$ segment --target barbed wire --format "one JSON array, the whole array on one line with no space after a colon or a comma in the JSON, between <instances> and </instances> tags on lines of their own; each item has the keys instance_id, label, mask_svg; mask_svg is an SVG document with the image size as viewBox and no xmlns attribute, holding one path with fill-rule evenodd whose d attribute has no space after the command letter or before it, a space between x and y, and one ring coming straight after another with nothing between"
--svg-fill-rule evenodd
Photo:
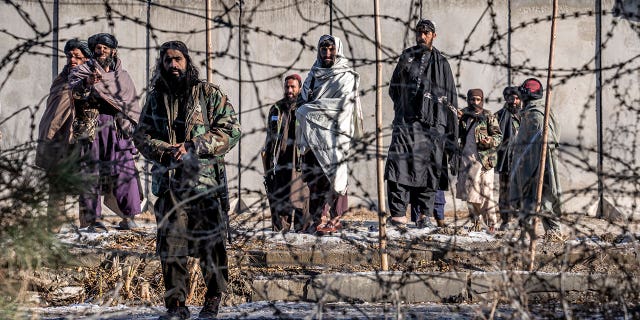
<instances>
[{"instance_id":1,"label":"barbed wire","mask_svg":"<svg viewBox=\"0 0 640 320\"><path fill-rule=\"evenodd\" d=\"M267 301L277 291L290 301L314 301L317 314L330 313L330 301L341 301L352 307L352 314L367 318L378 318L361 303L368 300L337 285L341 272L374 284L380 295L359 293L376 301L393 302L398 315L405 288L418 286L434 294L434 301L448 305L478 303L471 318L517 318L554 315L572 317L594 306L614 306L611 316L638 316L638 240L636 215L640 192L640 168L638 157L640 112L637 79L640 67L640 53L629 50L598 70L594 65L594 54L572 60L572 65L554 68L552 90L570 92L576 81L587 79L598 71L603 72L602 86L612 91L602 151L588 141L596 95L594 86L568 102L574 107L558 106L563 115L576 117L575 125L559 144L561 167L570 174L596 175L598 169L593 160L601 151L608 168L598 177L607 183L606 191L613 205L627 209L624 219L596 220L586 215L592 201L558 218L567 227L566 238L543 241L533 273L520 272L528 254L515 232L502 232L490 237L470 231L471 217L455 200L447 214L448 228L424 232L410 227L406 232L389 230L390 269L398 273L380 273L378 252L377 199L370 183L373 172L363 173L376 158L375 133L369 132L353 144L348 158L350 186L348 195L356 205L345 215L343 231L328 238L270 232L269 206L263 184L250 180L231 193L240 193L249 210L232 214L231 275L226 305L251 301L262 294ZM244 97L240 115L244 118L242 140L258 146L264 141L266 116L274 98L280 96L282 78L293 72L308 72L317 53L314 36L332 26L345 43L345 54L354 70L369 70L376 65L373 52L376 44L371 30L374 14L353 14L352 3L292 0L273 3L259 0L242 2L243 21L237 21L240 2L221 1L214 10L212 32L228 32L214 52L214 74L224 89L242 85L250 99ZM129 6L165 12L175 18L205 21L204 5L166 4L161 1L84 1L76 5L95 6L90 15L54 28L48 7L53 1L5 1L4 8L13 12L28 30L17 30L7 24L0 29L0 35L14 42L0 53L0 94L10 91L18 68L35 57L57 59L64 53L51 54L53 33L82 34L88 25L105 25L112 30L124 23L150 32L150 46L135 43L119 46L121 56L145 50L155 57L163 38L205 37L206 27L172 28L132 15ZM28 211L41 211L47 188L42 171L31 163L37 141L36 128L48 93L36 92L24 106L3 107L0 129L27 118L21 125L22 135L9 148L0 149L0 207L0 229L7 225L26 224L35 217ZM480 7L457 33L461 34L460 48L444 52L452 67L460 99L465 99L462 89L468 87L465 69L477 65L513 73L512 78L546 77L548 67L535 65L528 49L519 65L508 59L506 36L521 33L551 22L551 15L533 16L505 29L500 23L505 9L490 0ZM142 273L155 259L152 246L146 246L134 259L130 250L110 247L109 263L93 268L96 277L85 279L84 301L93 300L131 302L138 293L123 287L126 278L135 289L150 286L153 304L162 304L162 279L139 276L128 279L125 271ZM405 16L381 15L380 19L399 36L382 43L383 66L394 67L403 49L414 44L413 26L423 16L422 0L403 3ZM603 28L602 49L614 50L616 35L631 31L639 36L638 13L622 12L619 6L598 13L612 21ZM242 161L228 163L229 182L241 176L262 177L260 148L243 148ZM598 198L597 182L567 185L562 195L567 202ZM277 18L260 25L261 17L286 11L287 20L299 22L294 32L276 32ZM258 41L288 48L286 59L274 61L252 44ZM588 8L559 14L558 19L571 23L597 14ZM389 88L389 79L384 79L381 88L369 83L360 83L360 99L373 99L371 93ZM293 311L271 301L261 307L272 312L275 317L285 317ZM442 292L437 280L445 280L451 287L462 280L465 289L452 294ZM190 50L198 66L206 66L206 51L195 48ZM384 142L391 139L393 127L389 118L382 129ZM497 107L504 102L500 94L491 94L484 101ZM239 62L244 72L239 75L234 67L216 67L216 63ZM202 303L201 289L188 300L193 304ZM506 86L503 82L486 84L487 91ZM567 276L582 279L570 282L576 289L567 289ZM11 248L15 244L0 240L0 247ZM140 98L148 91L147 84L138 90ZM453 190L447 192L449 202L455 198ZM204 288L201 277L192 284ZM333 21L323 18L330 10ZM488 277L489 284L478 280L482 276ZM33 193L31 200L19 195ZM610 276L613 283L599 280ZM366 119L374 117L367 108ZM61 44L75 36L60 39ZM322 276L335 276L332 282ZM471 41L478 35L482 41Z\"/></svg>"}]
</instances>

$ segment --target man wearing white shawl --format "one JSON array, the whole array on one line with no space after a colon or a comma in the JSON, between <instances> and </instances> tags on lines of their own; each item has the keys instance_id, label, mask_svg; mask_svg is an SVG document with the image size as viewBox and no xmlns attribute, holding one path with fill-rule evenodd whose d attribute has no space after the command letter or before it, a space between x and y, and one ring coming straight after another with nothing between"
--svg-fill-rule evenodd
<instances>
[{"instance_id":1,"label":"man wearing white shawl","mask_svg":"<svg viewBox=\"0 0 640 320\"><path fill-rule=\"evenodd\" d=\"M350 67L343 53L343 45L339 38L329 35L323 35L318 41L318 56L303 85L301 98L304 103L296 111L298 122L296 133L298 144L302 157L303 177L309 188L310 196L309 209L313 222L307 231L322 234L334 232L341 228L339 219L348 207L347 191L348 185L348 167L347 163L353 139L362 136L362 112L358 94L359 74Z\"/></svg>"}]
</instances>

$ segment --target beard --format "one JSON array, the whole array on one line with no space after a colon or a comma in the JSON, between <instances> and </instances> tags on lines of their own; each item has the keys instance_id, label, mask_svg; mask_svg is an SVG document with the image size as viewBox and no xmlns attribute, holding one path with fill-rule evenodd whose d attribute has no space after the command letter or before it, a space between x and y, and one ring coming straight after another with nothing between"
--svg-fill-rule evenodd
<instances>
[{"instance_id":1,"label":"beard","mask_svg":"<svg viewBox=\"0 0 640 320\"><path fill-rule=\"evenodd\" d=\"M177 92L186 90L187 86L187 79L185 71L181 70L177 70L180 74L176 75L172 72L175 70L166 70L162 67L161 72L162 77L167 81L167 83L173 92Z\"/></svg>"},{"instance_id":2,"label":"beard","mask_svg":"<svg viewBox=\"0 0 640 320\"><path fill-rule=\"evenodd\" d=\"M329 68L333 66L335 64L335 60L336 60L335 56L334 56L330 59L325 60L324 58L320 57L319 58L321 63L321 67L325 68Z\"/></svg>"},{"instance_id":3,"label":"beard","mask_svg":"<svg viewBox=\"0 0 640 320\"><path fill-rule=\"evenodd\" d=\"M292 104L296 102L298 97L298 95L294 95L290 96L285 94L284 98L287 103Z\"/></svg>"},{"instance_id":4,"label":"beard","mask_svg":"<svg viewBox=\"0 0 640 320\"><path fill-rule=\"evenodd\" d=\"M114 61L114 57L113 55L109 55L109 56L102 58L104 57L99 57L96 59L99 65L104 69L111 66Z\"/></svg>"},{"instance_id":5,"label":"beard","mask_svg":"<svg viewBox=\"0 0 640 320\"><path fill-rule=\"evenodd\" d=\"M424 40L419 40L417 43L417 45L424 49L431 50L433 41L428 42L422 41Z\"/></svg>"}]
</instances>

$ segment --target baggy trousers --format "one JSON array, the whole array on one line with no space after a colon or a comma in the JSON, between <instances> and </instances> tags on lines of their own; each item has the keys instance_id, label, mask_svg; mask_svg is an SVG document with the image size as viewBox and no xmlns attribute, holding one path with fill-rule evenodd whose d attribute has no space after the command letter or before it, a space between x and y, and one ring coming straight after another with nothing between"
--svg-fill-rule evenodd
<instances>
[{"instance_id":1,"label":"baggy trousers","mask_svg":"<svg viewBox=\"0 0 640 320\"><path fill-rule=\"evenodd\" d=\"M191 256L199 259L199 264L207 290L205 298L219 296L226 291L229 273L228 268L228 260L225 242L226 228L218 198L209 196L203 197L182 204L172 192L168 191L159 197L154 206L157 224L157 251L160 257L165 288L165 307L184 306L188 295L190 278L186 257Z\"/></svg>"},{"instance_id":2,"label":"baggy trousers","mask_svg":"<svg viewBox=\"0 0 640 320\"><path fill-rule=\"evenodd\" d=\"M87 143L81 146L81 170L88 184L85 192L81 192L79 196L80 215L79 215L81 227L85 227L96 221L101 215L101 196L108 192L113 192L119 209L127 217L133 217L141 212L141 199L133 153L135 149L130 139L119 137L113 123L113 115L100 114L98 118L98 129L96 129L96 136L92 143Z\"/></svg>"},{"instance_id":3,"label":"baggy trousers","mask_svg":"<svg viewBox=\"0 0 640 320\"><path fill-rule=\"evenodd\" d=\"M348 196L339 194L334 191L331 183L324 173L324 172L313 152L310 151L305 154L302 166L303 176L303 180L307 183L309 191L309 212L313 221L312 227L320 226L323 217L329 218L333 221L338 221L343 214L348 208Z\"/></svg>"},{"instance_id":4,"label":"baggy trousers","mask_svg":"<svg viewBox=\"0 0 640 320\"><path fill-rule=\"evenodd\" d=\"M411 221L415 222L421 215L425 215L428 217L434 213L436 194L436 190L425 187L417 187L407 186L387 179L387 194L389 205L389 210L392 217L405 217L406 214L407 204L411 204Z\"/></svg>"}]
</instances>

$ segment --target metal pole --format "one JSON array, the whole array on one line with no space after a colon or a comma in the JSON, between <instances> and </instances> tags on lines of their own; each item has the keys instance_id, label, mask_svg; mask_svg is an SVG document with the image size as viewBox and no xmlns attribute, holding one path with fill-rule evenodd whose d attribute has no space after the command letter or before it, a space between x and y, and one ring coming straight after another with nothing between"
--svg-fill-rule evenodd
<instances>
[{"instance_id":1,"label":"metal pole","mask_svg":"<svg viewBox=\"0 0 640 320\"><path fill-rule=\"evenodd\" d=\"M151 36L151 24L150 20L151 4L152 0L148 0L146 8L146 62L145 83L149 86L151 74L150 73ZM144 194L147 198L143 208L143 212L149 210L151 200L150 202L149 196L151 193L150 184L151 178L149 165L149 161L144 161L144 171L145 175L144 184Z\"/></svg>"},{"instance_id":2,"label":"metal pole","mask_svg":"<svg viewBox=\"0 0 640 320\"><path fill-rule=\"evenodd\" d=\"M598 201L599 202L597 216L603 219L604 215L604 187L602 178L603 176L603 133L602 90L602 42L601 38L602 26L602 15L601 0L595 0L596 21L595 46L595 59L596 81L596 110L597 132L597 150L598 154L597 163Z\"/></svg>"},{"instance_id":3,"label":"metal pole","mask_svg":"<svg viewBox=\"0 0 640 320\"><path fill-rule=\"evenodd\" d=\"M53 5L53 17L52 21L53 25L52 42L52 80L55 80L58 74L59 66L58 58L59 44L58 45L59 39L59 0L54 0Z\"/></svg>"},{"instance_id":4,"label":"metal pole","mask_svg":"<svg viewBox=\"0 0 640 320\"><path fill-rule=\"evenodd\" d=\"M541 209L541 204L547 152L548 128L550 108L550 101L552 89L551 80L552 80L553 60L555 47L556 31L556 18L558 10L558 0L553 0L553 8L550 45L549 54L547 78L546 88L544 121L543 128L541 148L541 157L539 162L538 179L536 198L535 216L532 228L530 231L531 239L531 246L529 271L533 270L535 256L536 240L536 228L539 220L538 215Z\"/></svg>"},{"instance_id":5,"label":"metal pole","mask_svg":"<svg viewBox=\"0 0 640 320\"><path fill-rule=\"evenodd\" d=\"M147 2L146 13L146 71L145 78L146 82L145 83L149 84L150 78L150 48L151 44L150 29L150 13L151 1L153 0L148 0ZM144 171L147 172L149 171ZM148 182L147 185L148 187Z\"/></svg>"},{"instance_id":6,"label":"metal pole","mask_svg":"<svg viewBox=\"0 0 640 320\"><path fill-rule=\"evenodd\" d=\"M376 55L376 145L376 161L377 183L378 206L379 238L381 265L381 270L388 271L387 241L386 232L386 218L385 220L386 210L384 188L383 153L382 118L383 120L382 109L382 67L381 36L379 16L379 0L374 0Z\"/></svg>"},{"instance_id":7,"label":"metal pole","mask_svg":"<svg viewBox=\"0 0 640 320\"><path fill-rule=\"evenodd\" d=\"M511 0L508 0L508 23L507 44L507 78L508 86L512 86L511 71L511 37L512 33L511 14Z\"/></svg>"},{"instance_id":8,"label":"metal pole","mask_svg":"<svg viewBox=\"0 0 640 320\"><path fill-rule=\"evenodd\" d=\"M330 30L329 34L332 35L333 35L333 1L331 0L329 0L330 18L330 22L329 20L330 26Z\"/></svg>"},{"instance_id":9,"label":"metal pole","mask_svg":"<svg viewBox=\"0 0 640 320\"><path fill-rule=\"evenodd\" d=\"M211 15L212 5L212 0L207 0L206 3L206 56L207 82L212 82L213 78L213 59L212 54L213 50L212 41L212 19Z\"/></svg>"},{"instance_id":10,"label":"metal pole","mask_svg":"<svg viewBox=\"0 0 640 320\"><path fill-rule=\"evenodd\" d=\"M243 8L242 10L243 1L241 0L238 3L239 10L238 25L238 92L238 121L242 124L242 22ZM242 205L241 196L241 176L242 172L241 161L242 157L241 148L242 136L240 136L237 146L238 154L238 195L237 208L236 213L240 213L241 203Z\"/></svg>"}]
</instances>

